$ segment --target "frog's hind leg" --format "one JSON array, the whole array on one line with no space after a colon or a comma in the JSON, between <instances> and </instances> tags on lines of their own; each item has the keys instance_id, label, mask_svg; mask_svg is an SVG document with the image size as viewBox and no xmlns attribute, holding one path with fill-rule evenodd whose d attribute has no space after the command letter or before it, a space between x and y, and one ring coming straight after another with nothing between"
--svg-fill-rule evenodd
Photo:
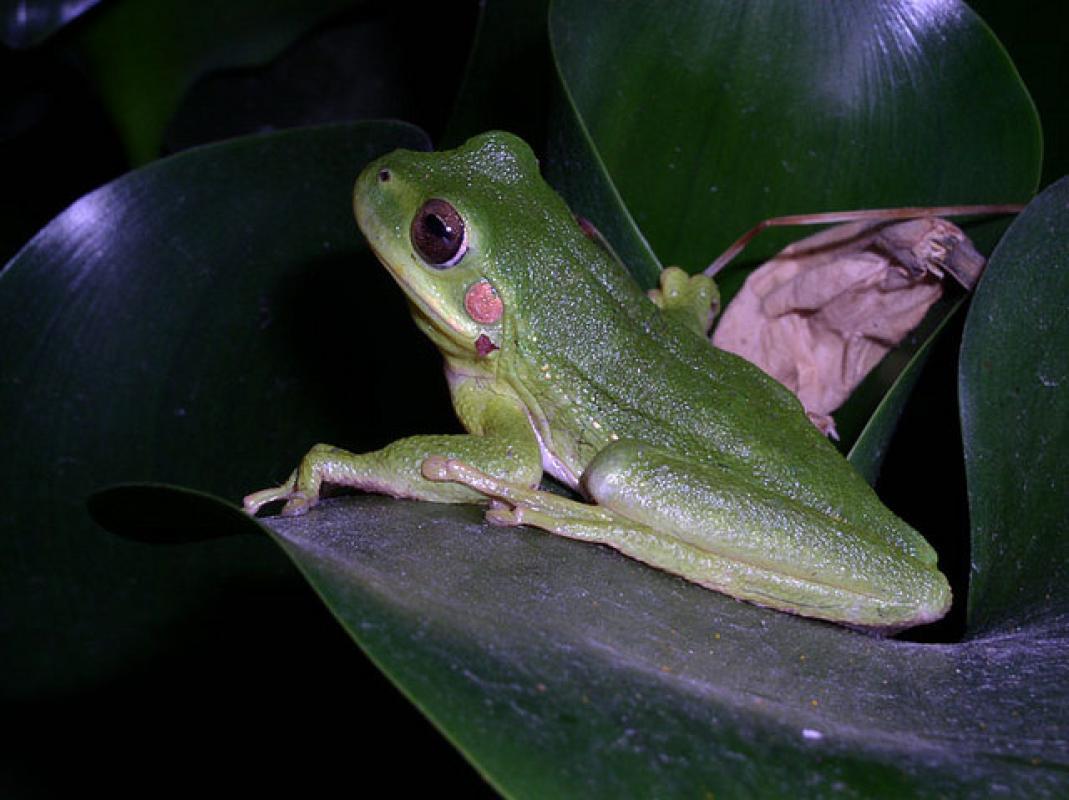
<instances>
[{"instance_id":1,"label":"frog's hind leg","mask_svg":"<svg viewBox=\"0 0 1069 800\"><path fill-rule=\"evenodd\" d=\"M562 496L491 476L462 460L433 456L423 461L422 474L428 480L460 483L491 499L491 506L487 514L488 521L500 525L516 525L529 524L562 535L590 541L603 541L606 532L601 528L614 522L615 515L602 507L572 500Z\"/></svg>"},{"instance_id":2,"label":"frog's hind leg","mask_svg":"<svg viewBox=\"0 0 1069 800\"><path fill-rule=\"evenodd\" d=\"M940 574L875 541L873 535L789 500L722 465L695 464L639 442L621 440L602 451L582 476L584 488L597 505L591 505L488 477L460 461L429 458L422 469L428 479L458 481L496 500L487 517L496 524L528 524L571 538L607 544L629 556L731 596L793 613L873 628L900 627L940 617L949 601L949 590Z\"/></svg>"},{"instance_id":3,"label":"frog's hind leg","mask_svg":"<svg viewBox=\"0 0 1069 800\"><path fill-rule=\"evenodd\" d=\"M829 512L794 501L739 469L709 461L695 462L634 440L622 440L605 449L589 466L583 478L585 489L596 502L641 530L654 531L652 557L630 552L637 558L734 597L794 613L870 628L897 628L939 619L950 605L950 589L944 576L931 565L906 555L880 532L864 529Z\"/></svg>"}]
</instances>

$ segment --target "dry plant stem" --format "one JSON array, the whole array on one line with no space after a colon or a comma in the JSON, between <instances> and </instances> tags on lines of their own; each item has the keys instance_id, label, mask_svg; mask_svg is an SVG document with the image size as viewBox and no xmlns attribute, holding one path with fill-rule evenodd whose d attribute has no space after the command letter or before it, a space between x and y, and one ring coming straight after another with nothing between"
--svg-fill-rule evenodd
<instances>
[{"instance_id":1,"label":"dry plant stem","mask_svg":"<svg viewBox=\"0 0 1069 800\"><path fill-rule=\"evenodd\" d=\"M1019 213L1024 208L1024 204L986 204L982 205L967 205L854 210L850 211L826 212L784 216L767 219L759 223L739 238L704 271L704 275L714 276L727 265L760 233L770 227L828 224L870 220L902 220L926 217L947 217L977 215L995 215Z\"/></svg>"}]
</instances>

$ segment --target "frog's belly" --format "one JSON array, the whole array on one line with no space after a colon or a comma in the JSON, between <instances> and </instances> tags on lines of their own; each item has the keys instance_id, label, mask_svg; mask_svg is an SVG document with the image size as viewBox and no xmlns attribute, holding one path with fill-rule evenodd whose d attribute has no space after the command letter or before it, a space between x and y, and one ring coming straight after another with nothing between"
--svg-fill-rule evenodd
<instances>
[{"instance_id":1,"label":"frog's belly","mask_svg":"<svg viewBox=\"0 0 1069 800\"><path fill-rule=\"evenodd\" d=\"M549 447L537 421L528 410L528 419L537 439L541 455L543 470L565 485L574 490L578 491L579 477L577 471L573 469Z\"/></svg>"}]
</instances>

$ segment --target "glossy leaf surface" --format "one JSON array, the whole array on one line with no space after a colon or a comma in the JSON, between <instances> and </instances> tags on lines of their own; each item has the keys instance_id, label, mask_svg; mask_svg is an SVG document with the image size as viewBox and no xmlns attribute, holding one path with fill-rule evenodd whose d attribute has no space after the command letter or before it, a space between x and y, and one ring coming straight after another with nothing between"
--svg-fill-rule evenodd
<instances>
[{"instance_id":1,"label":"glossy leaf surface","mask_svg":"<svg viewBox=\"0 0 1069 800\"><path fill-rule=\"evenodd\" d=\"M356 640L502 792L513 797L707 796L986 797L999 785L1021 796L1056 796L1065 789L1064 737L1069 645L1064 627L1052 621L960 645L928 645L881 639L740 603L635 563L606 548L588 546L525 528L502 529L483 525L479 510L368 497L331 500L302 519L265 519L277 539Z\"/></svg>"},{"instance_id":2,"label":"glossy leaf surface","mask_svg":"<svg viewBox=\"0 0 1069 800\"><path fill-rule=\"evenodd\" d=\"M74 20L98 4L101 0L0 0L0 40L7 46L13 48L26 48L39 44L65 25Z\"/></svg>"},{"instance_id":3,"label":"glossy leaf surface","mask_svg":"<svg viewBox=\"0 0 1069 800\"><path fill-rule=\"evenodd\" d=\"M883 0L800 3L776 0L742 3L712 0L652 4L609 0L558 0L551 9L550 30L555 57L567 89L627 207L662 261L696 271L708 265L736 237L761 220L778 215L858 208L1026 200L1036 185L1040 160L1039 128L1030 100L1005 54L986 26L962 3ZM778 249L790 234L767 234L748 254L763 259Z\"/></svg>"},{"instance_id":4,"label":"glossy leaf surface","mask_svg":"<svg viewBox=\"0 0 1069 800\"><path fill-rule=\"evenodd\" d=\"M5 455L2 503L3 638L10 648L4 692L24 694L101 681L157 648L166 651L163 621L179 619L209 600L214 582L254 574L285 575L285 563L255 541L225 541L215 550L180 549L167 552L117 540L93 526L83 512L85 495L106 484L134 480L166 480L234 497L285 474L307 443L331 432L370 445L392 433L387 424L350 416L336 365L347 357L350 340L381 335L418 342L397 292L361 241L350 211L353 177L371 157L399 146L427 147L422 133L401 124L339 126L236 141L189 152L128 175L80 199L39 233L0 273L0 338L5 356L0 377L0 447ZM385 295L395 299L396 331L372 320ZM389 351L368 351L360 363L382 371ZM364 402L405 406L388 395L365 389Z\"/></svg>"},{"instance_id":5,"label":"glossy leaf surface","mask_svg":"<svg viewBox=\"0 0 1069 800\"><path fill-rule=\"evenodd\" d=\"M1069 314L1069 179L1064 178L1041 194L1011 227L996 250L976 292L963 337L959 382L973 538L969 615L973 630L1012 629L1042 621L1058 620L1063 629L1069 620L1069 464L1066 459L1069 448Z\"/></svg>"}]
</instances>

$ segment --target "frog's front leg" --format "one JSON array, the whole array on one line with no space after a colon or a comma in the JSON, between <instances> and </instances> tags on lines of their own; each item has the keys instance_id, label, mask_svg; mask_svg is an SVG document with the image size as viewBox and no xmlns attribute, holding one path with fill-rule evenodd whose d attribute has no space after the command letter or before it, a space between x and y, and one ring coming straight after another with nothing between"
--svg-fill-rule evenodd
<instances>
[{"instance_id":1,"label":"frog's front leg","mask_svg":"<svg viewBox=\"0 0 1069 800\"><path fill-rule=\"evenodd\" d=\"M305 456L286 482L279 486L253 493L244 498L243 505L248 514L256 514L265 504L285 500L282 515L301 515L317 503L323 483L416 499L457 503L486 501L486 495L460 484L429 481L422 474L422 462L433 456L461 459L476 466L486 473L518 485L536 486L542 473L539 446L525 411L515 398L495 391L473 381L454 386L454 403L470 433L458 435L420 435L399 440L377 451L358 454L324 444L315 445Z\"/></svg>"},{"instance_id":2,"label":"frog's front leg","mask_svg":"<svg viewBox=\"0 0 1069 800\"><path fill-rule=\"evenodd\" d=\"M707 336L719 309L719 291L713 279L705 274L690 275L679 267L670 266L662 270L659 281L659 288L648 291L649 298L669 317L674 319L703 336Z\"/></svg>"},{"instance_id":3,"label":"frog's front leg","mask_svg":"<svg viewBox=\"0 0 1069 800\"><path fill-rule=\"evenodd\" d=\"M583 475L583 487L597 505L590 505L497 480L461 463L431 459L423 467L434 479L459 481L499 500L487 517L498 524L529 524L564 536L607 544L637 559L733 597L794 613L868 628L895 629L940 618L950 603L949 586L935 567L907 556L879 536L783 497L723 465L689 462L636 441L622 440L600 452Z\"/></svg>"}]
</instances>

